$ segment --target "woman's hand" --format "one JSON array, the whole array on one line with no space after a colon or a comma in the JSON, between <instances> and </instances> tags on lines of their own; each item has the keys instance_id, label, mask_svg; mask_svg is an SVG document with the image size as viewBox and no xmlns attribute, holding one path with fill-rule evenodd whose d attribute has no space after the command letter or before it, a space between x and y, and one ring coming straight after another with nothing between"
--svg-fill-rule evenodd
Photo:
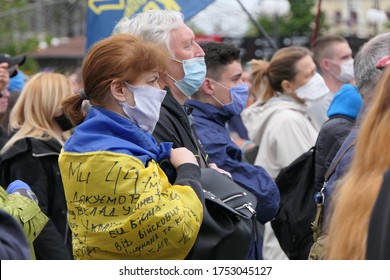
<instances>
[{"instance_id":1,"label":"woman's hand","mask_svg":"<svg viewBox=\"0 0 390 280\"><path fill-rule=\"evenodd\" d=\"M195 157L192 152L187 149L187 148L182 147L180 148L176 148L171 150L170 157L170 161L173 167L176 168L183 164L188 163L190 163L198 165L198 163Z\"/></svg>"}]
</instances>

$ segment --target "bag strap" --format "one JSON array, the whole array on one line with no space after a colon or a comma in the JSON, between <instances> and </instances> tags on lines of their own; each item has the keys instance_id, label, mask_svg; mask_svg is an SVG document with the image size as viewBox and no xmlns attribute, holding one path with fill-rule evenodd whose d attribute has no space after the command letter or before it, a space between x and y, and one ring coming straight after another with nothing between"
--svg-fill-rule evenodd
<instances>
[{"instance_id":1,"label":"bag strap","mask_svg":"<svg viewBox=\"0 0 390 280\"><path fill-rule=\"evenodd\" d=\"M346 153L356 144L355 141L352 141L347 147L340 155L336 160L337 161L333 161L329 168L327 170L324 176L324 182L327 183L328 181L335 171L335 170L343 158Z\"/></svg>"},{"instance_id":2,"label":"bag strap","mask_svg":"<svg viewBox=\"0 0 390 280\"><path fill-rule=\"evenodd\" d=\"M321 234L323 215L324 201L325 199L324 194L325 188L330 178L334 173L337 167L346 153L355 145L355 141L352 141L347 147L331 165L327 170L324 177L324 183L322 188L319 193L317 193L315 197L317 210L316 213L315 219L312 223L311 227L313 231L313 239L315 243L317 239Z\"/></svg>"}]
</instances>

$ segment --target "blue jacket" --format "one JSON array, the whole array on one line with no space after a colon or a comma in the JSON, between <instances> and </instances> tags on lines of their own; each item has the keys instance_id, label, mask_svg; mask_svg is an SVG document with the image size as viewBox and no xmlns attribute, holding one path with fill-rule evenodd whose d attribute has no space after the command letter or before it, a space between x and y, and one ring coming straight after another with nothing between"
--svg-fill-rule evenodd
<instances>
[{"instance_id":1,"label":"blue jacket","mask_svg":"<svg viewBox=\"0 0 390 280\"><path fill-rule=\"evenodd\" d=\"M271 220L276 216L279 209L280 196L278 188L268 173L260 166L252 165L243 161L240 148L231 140L229 132L226 127L226 123L233 116L223 109L219 109L212 105L194 100L187 100L185 104L193 108L192 114L194 119L194 127L202 144L208 155L209 162L215 163L219 167L231 173L233 180L252 193L257 197L257 204L256 209L258 221L263 224ZM257 252L261 252L256 254L255 246L252 246L247 259L262 259L262 237L258 235Z\"/></svg>"},{"instance_id":2,"label":"blue jacket","mask_svg":"<svg viewBox=\"0 0 390 280\"><path fill-rule=\"evenodd\" d=\"M240 148L231 140L230 135L226 127L226 122L233 116L223 110L207 103L203 103L195 100L188 100L185 104L193 108L194 126L203 146L208 154L210 162L217 164L217 166L231 173L233 180L257 196L258 203L256 208L257 218L263 224L273 219L278 213L280 197L278 188L268 173L260 166L252 165L243 161Z\"/></svg>"}]
</instances>

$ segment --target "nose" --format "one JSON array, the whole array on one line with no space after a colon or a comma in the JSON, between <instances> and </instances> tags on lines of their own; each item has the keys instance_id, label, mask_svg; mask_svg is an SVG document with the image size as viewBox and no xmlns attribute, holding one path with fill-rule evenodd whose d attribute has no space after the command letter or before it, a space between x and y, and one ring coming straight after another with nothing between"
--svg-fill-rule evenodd
<instances>
[{"instance_id":1,"label":"nose","mask_svg":"<svg viewBox=\"0 0 390 280\"><path fill-rule=\"evenodd\" d=\"M199 45L199 44L195 42L195 49L196 47L195 53L195 57L204 57L205 55L205 54L203 50Z\"/></svg>"}]
</instances>

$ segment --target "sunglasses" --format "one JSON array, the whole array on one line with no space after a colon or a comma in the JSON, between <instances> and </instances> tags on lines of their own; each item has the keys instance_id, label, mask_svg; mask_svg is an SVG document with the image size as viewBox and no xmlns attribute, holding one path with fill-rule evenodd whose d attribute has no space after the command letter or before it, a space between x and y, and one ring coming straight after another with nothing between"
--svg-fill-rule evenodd
<instances>
[{"instance_id":1,"label":"sunglasses","mask_svg":"<svg viewBox=\"0 0 390 280\"><path fill-rule=\"evenodd\" d=\"M377 69L382 70L388 66L390 65L390 55L387 55L381 59L377 62L376 67Z\"/></svg>"}]
</instances>

